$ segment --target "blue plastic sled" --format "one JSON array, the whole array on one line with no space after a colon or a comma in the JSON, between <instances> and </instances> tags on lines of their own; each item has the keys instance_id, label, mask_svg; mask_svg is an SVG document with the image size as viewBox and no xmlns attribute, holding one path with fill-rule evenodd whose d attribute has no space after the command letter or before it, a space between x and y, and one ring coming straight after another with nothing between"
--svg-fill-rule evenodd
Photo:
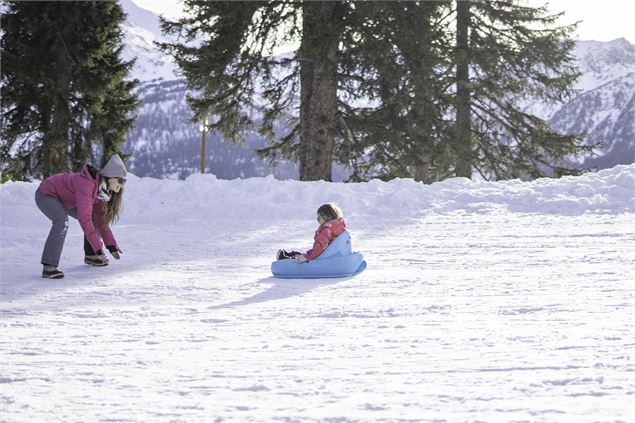
<instances>
[{"instance_id":1,"label":"blue plastic sled","mask_svg":"<svg viewBox=\"0 0 635 423\"><path fill-rule=\"evenodd\" d=\"M334 278L351 276L359 273L366 269L366 263L361 253L353 252L352 249L350 233L346 231L341 234L315 259L301 264L292 259L284 259L275 261L271 265L271 270L274 276L281 278L296 278L300 279L317 278Z\"/></svg>"}]
</instances>

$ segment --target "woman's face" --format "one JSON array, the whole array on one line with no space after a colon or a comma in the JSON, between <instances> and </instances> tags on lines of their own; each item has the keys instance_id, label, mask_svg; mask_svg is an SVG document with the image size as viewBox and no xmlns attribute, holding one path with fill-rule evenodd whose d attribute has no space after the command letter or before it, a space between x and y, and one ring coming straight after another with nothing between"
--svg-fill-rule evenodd
<instances>
[{"instance_id":1,"label":"woman's face","mask_svg":"<svg viewBox=\"0 0 635 423\"><path fill-rule=\"evenodd\" d=\"M126 180L122 178L109 178L108 181L108 190L109 190L115 193L119 193L119 192L123 186L125 184Z\"/></svg>"},{"instance_id":2,"label":"woman's face","mask_svg":"<svg viewBox=\"0 0 635 423\"><path fill-rule=\"evenodd\" d=\"M317 222L320 224L324 224L322 223L326 222L326 218L325 220L320 214L317 214Z\"/></svg>"}]
</instances>

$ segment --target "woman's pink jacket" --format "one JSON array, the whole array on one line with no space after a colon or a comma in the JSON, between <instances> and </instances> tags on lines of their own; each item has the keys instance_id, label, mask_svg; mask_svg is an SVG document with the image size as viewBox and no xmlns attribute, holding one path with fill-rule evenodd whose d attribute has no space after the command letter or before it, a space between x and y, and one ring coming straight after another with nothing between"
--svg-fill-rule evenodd
<instances>
[{"instance_id":1,"label":"woman's pink jacket","mask_svg":"<svg viewBox=\"0 0 635 423\"><path fill-rule=\"evenodd\" d=\"M106 226L101 232L101 236L95 225L102 228L107 208L107 203L98 199L100 172L93 178L86 164L79 173L66 172L50 176L41 183L39 189L42 194L58 199L64 208L69 209L76 208L78 221L87 239L95 252L102 248L102 238L107 246L117 246L116 241L110 228Z\"/></svg>"}]
</instances>

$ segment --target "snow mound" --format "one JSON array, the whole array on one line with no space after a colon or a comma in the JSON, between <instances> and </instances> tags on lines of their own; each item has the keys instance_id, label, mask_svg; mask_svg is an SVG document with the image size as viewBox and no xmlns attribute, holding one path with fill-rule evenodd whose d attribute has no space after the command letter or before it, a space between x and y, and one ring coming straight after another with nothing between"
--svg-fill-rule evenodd
<instances>
[{"instance_id":1,"label":"snow mound","mask_svg":"<svg viewBox=\"0 0 635 423\"><path fill-rule=\"evenodd\" d=\"M387 182L376 180L364 183L346 183L279 181L271 177L228 180L220 180L211 175L193 175L184 181L168 181L149 178L135 178L129 182L127 197L129 208L126 213L137 214L141 219L150 212L161 214L176 210L180 216L187 209L189 217L203 215L216 220L275 220L311 215L321 203L334 202L340 205L347 216L354 215L371 218L408 218L430 213L446 213L456 211L479 213L506 211L518 213L539 213L569 215L577 215L589 212L614 214L635 211L635 165L623 165L595 173L590 173L577 177L565 177L558 179L540 179L529 183L516 180L496 182L476 182L463 178L454 178L428 185L409 179L398 179Z\"/></svg>"},{"instance_id":2,"label":"snow mound","mask_svg":"<svg viewBox=\"0 0 635 423\"><path fill-rule=\"evenodd\" d=\"M272 177L226 180L221 180L212 175L193 175L184 181L141 178L131 175L127 184L122 223L146 222L150 218L176 222L186 220L244 221L259 220L277 221L311 216L319 205L326 202L337 202L348 217L387 219L419 217L426 214L457 212L482 213L504 212L564 215L578 215L586 213L616 214L635 211L635 165L621 165L613 168L576 177L565 177L558 179L541 179L530 182L515 180L495 182L477 182L462 178L453 178L427 186L410 179L399 179L388 182L374 180L364 183L344 183L285 181L276 180ZM3 208L2 219L4 224L26 223L39 213L32 200L38 183L18 183L0 185L0 202Z\"/></svg>"}]
</instances>

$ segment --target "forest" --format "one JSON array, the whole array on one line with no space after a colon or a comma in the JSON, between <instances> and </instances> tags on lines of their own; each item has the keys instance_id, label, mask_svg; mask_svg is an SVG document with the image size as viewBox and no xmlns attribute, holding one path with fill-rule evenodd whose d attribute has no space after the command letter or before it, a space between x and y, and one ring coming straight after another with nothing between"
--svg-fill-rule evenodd
<instances>
[{"instance_id":1,"label":"forest","mask_svg":"<svg viewBox=\"0 0 635 423\"><path fill-rule=\"evenodd\" d=\"M545 7L527 7L519 1L454 1L388 2L332 1L319 2L283 1L217 2L184 1L186 17L176 21L162 20L162 29L171 41L158 46L173 57L185 76L190 95L187 100L195 122L205 123L207 130L239 144L254 133L268 141L256 150L260 157L270 162L288 161L299 164L299 180L331 180L335 164L350 169L349 181L407 178L429 183L457 176L496 180L573 174L585 171L567 166L567 159L594 149L582 142L582 134L561 134L524 108L528 101L561 102L573 96L573 85L579 75L572 57L574 25L561 26ZM3 1L2 65L2 127L0 149L2 179L23 180L75 169L88 160L95 161L121 151L127 133L134 127L139 100L136 92L138 82L127 77L133 62L121 59L123 10L116 2L50 2L40 3ZM288 54L273 54L283 45L298 46Z\"/></svg>"}]
</instances>

